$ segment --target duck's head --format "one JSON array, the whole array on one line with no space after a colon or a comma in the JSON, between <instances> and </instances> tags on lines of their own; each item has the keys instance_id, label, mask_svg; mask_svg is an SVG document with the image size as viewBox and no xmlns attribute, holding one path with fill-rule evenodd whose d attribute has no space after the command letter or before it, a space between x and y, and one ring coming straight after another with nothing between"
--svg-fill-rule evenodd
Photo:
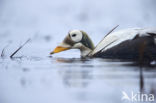
<instances>
[{"instance_id":1,"label":"duck's head","mask_svg":"<svg viewBox=\"0 0 156 103\"><path fill-rule=\"evenodd\" d=\"M87 34L88 33L83 32L85 31L79 30L74 30L70 31L61 44L56 47L50 54L53 54L61 52L66 50L73 49L79 49L81 51L81 55L82 57L86 57L94 48L94 46L91 40Z\"/></svg>"}]
</instances>

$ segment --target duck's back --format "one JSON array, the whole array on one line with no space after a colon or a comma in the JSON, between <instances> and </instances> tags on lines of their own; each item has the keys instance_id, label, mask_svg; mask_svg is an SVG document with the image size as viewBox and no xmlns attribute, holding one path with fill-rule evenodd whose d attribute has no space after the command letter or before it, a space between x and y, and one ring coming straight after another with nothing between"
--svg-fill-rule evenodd
<instances>
[{"instance_id":1,"label":"duck's back","mask_svg":"<svg viewBox=\"0 0 156 103\"><path fill-rule=\"evenodd\" d=\"M150 58L154 59L156 56L156 28L140 29L136 28L132 28L130 29L123 30L115 32L114 32L110 34L103 39L101 43L98 44L91 54L94 56L98 57L111 58L128 59L135 59L139 58L140 53L142 49L144 49L143 51L145 55L145 58Z\"/></svg>"}]
</instances>

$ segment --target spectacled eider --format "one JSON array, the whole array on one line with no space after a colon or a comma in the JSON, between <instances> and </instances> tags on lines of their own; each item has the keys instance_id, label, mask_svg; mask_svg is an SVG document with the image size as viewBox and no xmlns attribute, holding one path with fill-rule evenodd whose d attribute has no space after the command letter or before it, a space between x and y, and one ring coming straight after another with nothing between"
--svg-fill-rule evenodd
<instances>
[{"instance_id":1,"label":"spectacled eider","mask_svg":"<svg viewBox=\"0 0 156 103\"><path fill-rule=\"evenodd\" d=\"M56 53L70 49L79 49L81 52L81 57L97 57L104 58L117 59L121 59L138 60L140 53L143 53L143 57L151 61L152 60L156 60L156 28L152 28L142 29L131 28L131 29L122 30L115 32L111 33L105 37L104 38L95 48L94 45L92 41L87 34L87 33L81 30L74 30L70 31L61 44L56 47L53 52L49 53L52 54Z\"/></svg>"}]
</instances>

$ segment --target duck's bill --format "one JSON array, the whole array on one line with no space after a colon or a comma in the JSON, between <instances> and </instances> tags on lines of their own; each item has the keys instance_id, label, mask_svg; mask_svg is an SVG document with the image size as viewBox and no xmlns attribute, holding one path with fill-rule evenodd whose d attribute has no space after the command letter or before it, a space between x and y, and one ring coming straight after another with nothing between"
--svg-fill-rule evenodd
<instances>
[{"instance_id":1,"label":"duck's bill","mask_svg":"<svg viewBox=\"0 0 156 103\"><path fill-rule=\"evenodd\" d=\"M51 55L57 53L70 49L70 48L58 46L58 47L55 48L54 51L53 51L50 53Z\"/></svg>"}]
</instances>

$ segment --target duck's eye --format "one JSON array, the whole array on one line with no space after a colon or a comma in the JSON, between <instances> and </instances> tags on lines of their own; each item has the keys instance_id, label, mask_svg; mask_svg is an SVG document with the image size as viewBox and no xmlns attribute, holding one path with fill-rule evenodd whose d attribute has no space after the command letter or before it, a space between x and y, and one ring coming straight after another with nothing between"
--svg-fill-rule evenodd
<instances>
[{"instance_id":1,"label":"duck's eye","mask_svg":"<svg viewBox=\"0 0 156 103\"><path fill-rule=\"evenodd\" d=\"M76 35L77 34L73 34L72 37L75 37Z\"/></svg>"}]
</instances>

